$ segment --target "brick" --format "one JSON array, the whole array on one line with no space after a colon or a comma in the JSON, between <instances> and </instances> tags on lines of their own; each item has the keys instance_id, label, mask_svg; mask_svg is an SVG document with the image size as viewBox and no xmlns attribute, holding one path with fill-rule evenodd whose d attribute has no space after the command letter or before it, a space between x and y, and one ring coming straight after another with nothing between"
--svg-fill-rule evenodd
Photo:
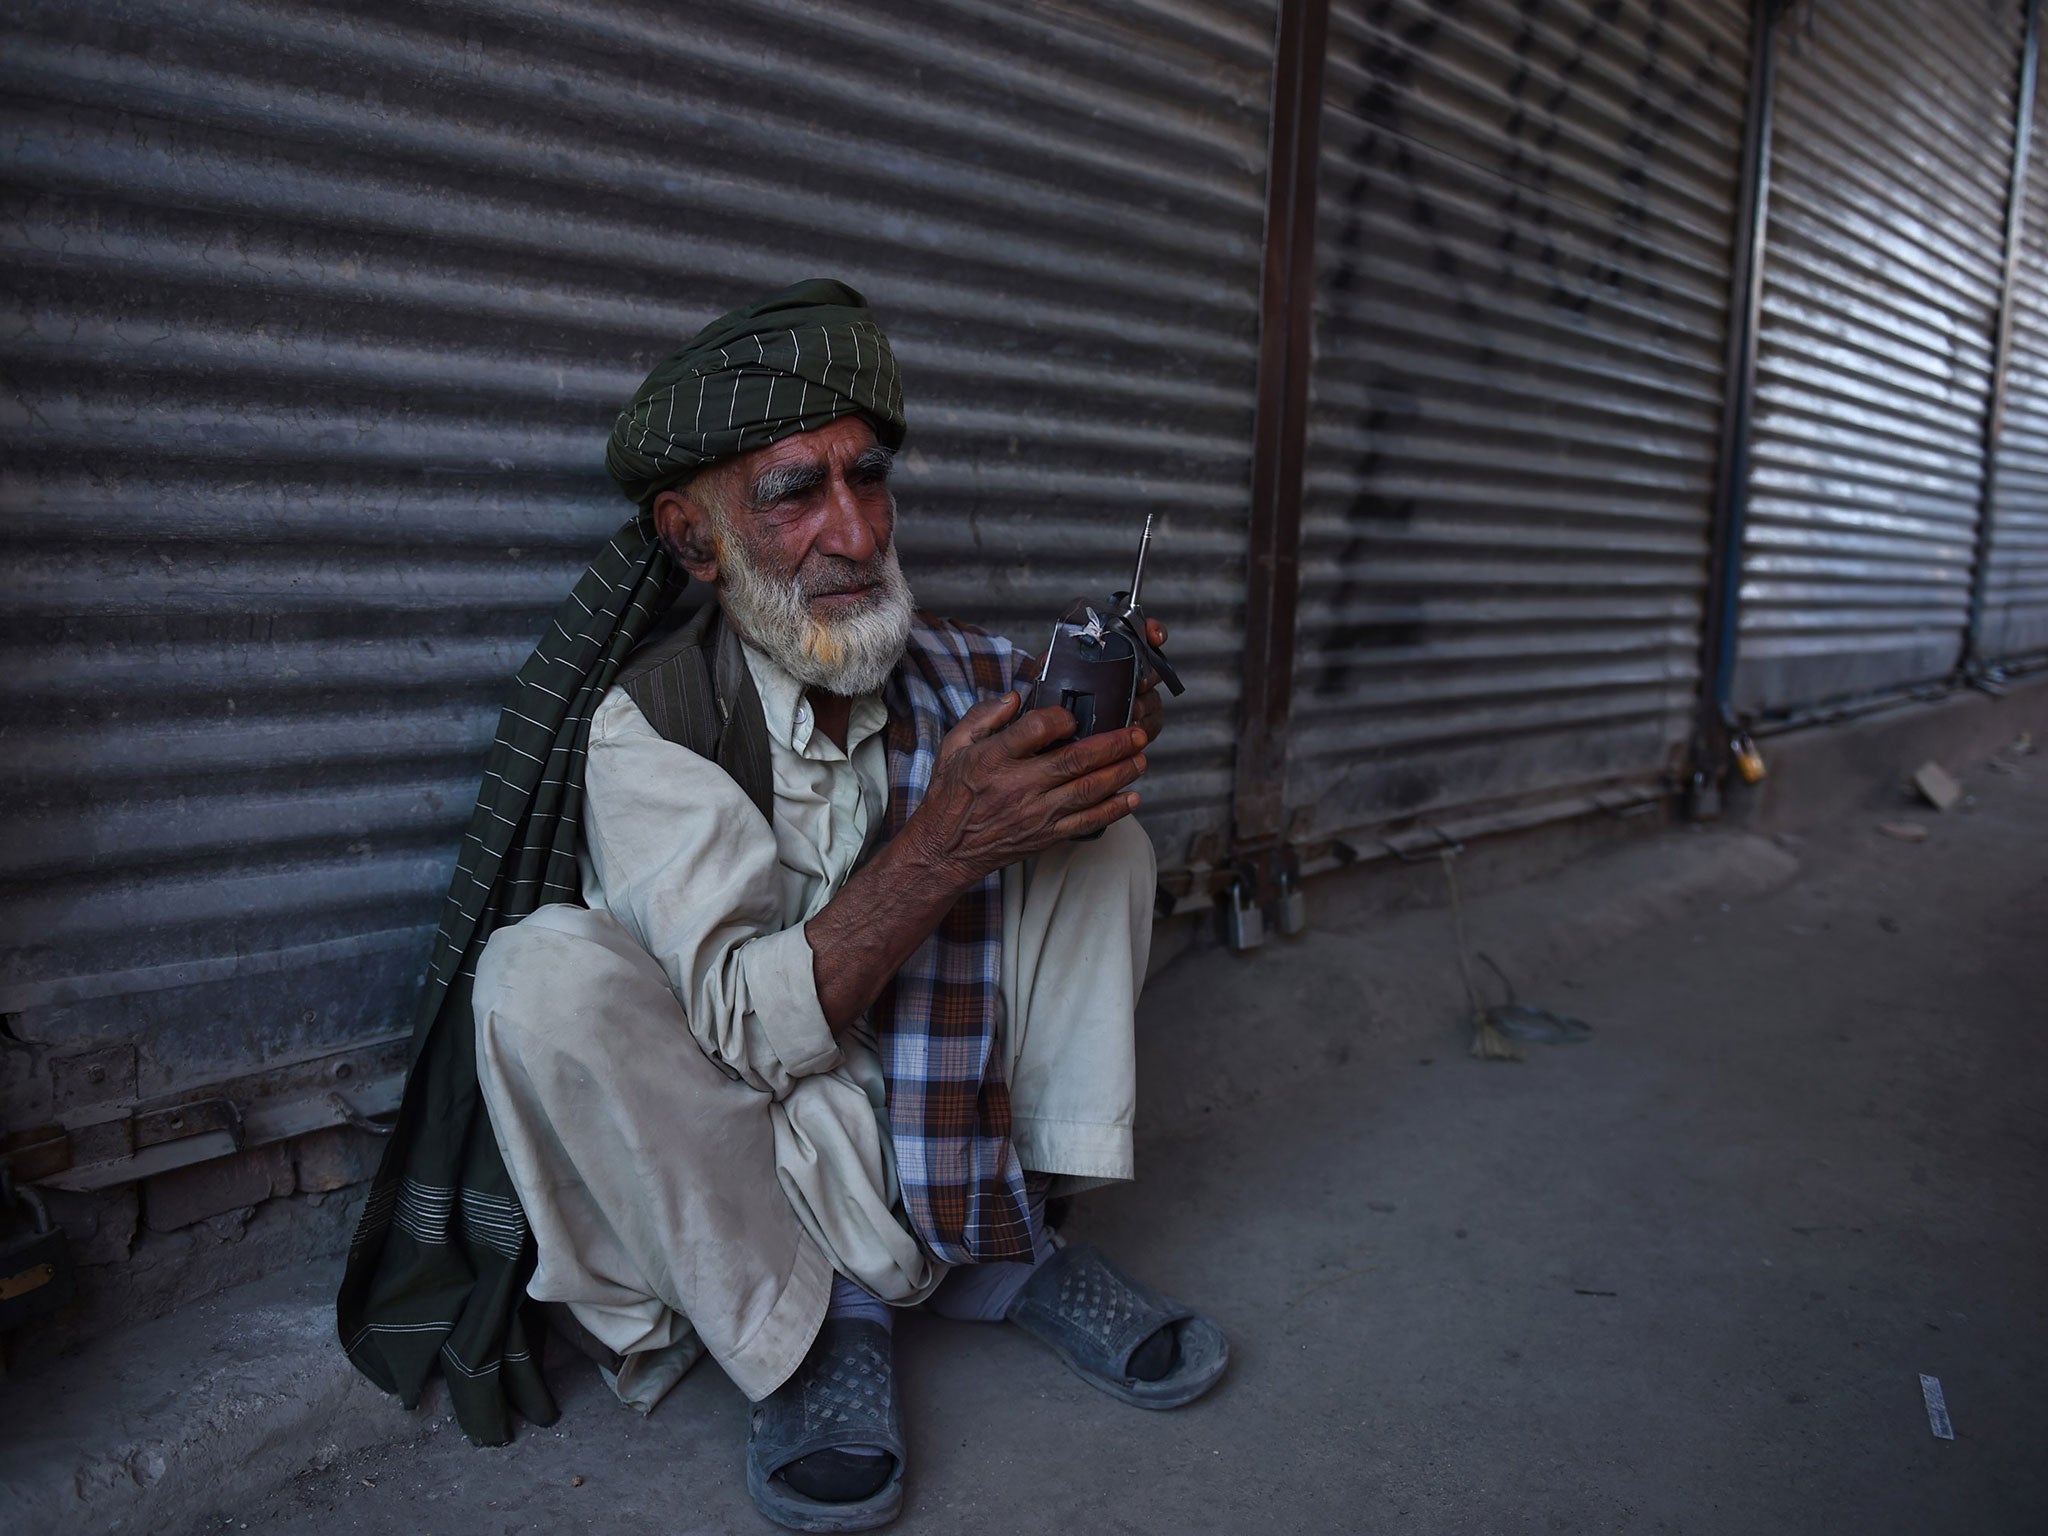
<instances>
[{"instance_id":1,"label":"brick","mask_svg":"<svg viewBox=\"0 0 2048 1536\"><path fill-rule=\"evenodd\" d=\"M381 1153L382 1139L351 1127L339 1126L302 1136L293 1143L299 1190L315 1193L333 1191L367 1180L373 1175Z\"/></svg>"},{"instance_id":2,"label":"brick","mask_svg":"<svg viewBox=\"0 0 2048 1536\"><path fill-rule=\"evenodd\" d=\"M128 1259L139 1219L139 1200L133 1185L104 1191L79 1193L51 1189L44 1192L53 1221L63 1227L70 1239L73 1261L81 1265L105 1264Z\"/></svg>"},{"instance_id":3,"label":"brick","mask_svg":"<svg viewBox=\"0 0 2048 1536\"><path fill-rule=\"evenodd\" d=\"M155 1176L144 1182L144 1222L152 1231L169 1232L273 1197L291 1194L296 1184L290 1147L280 1144L253 1149Z\"/></svg>"}]
</instances>

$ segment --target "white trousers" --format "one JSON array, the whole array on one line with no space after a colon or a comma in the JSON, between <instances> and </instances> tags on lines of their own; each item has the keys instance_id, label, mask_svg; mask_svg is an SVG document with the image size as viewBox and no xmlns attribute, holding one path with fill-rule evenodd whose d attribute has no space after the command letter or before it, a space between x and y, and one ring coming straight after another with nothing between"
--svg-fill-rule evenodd
<instances>
[{"instance_id":1,"label":"white trousers","mask_svg":"<svg viewBox=\"0 0 2048 1536\"><path fill-rule=\"evenodd\" d=\"M889 1302L910 1303L929 1293L946 1270L919 1247L901 1217L879 1059L855 1026L834 1069L798 1079L780 1101L732 1077L699 1048L660 965L605 911L551 905L492 935L476 972L477 1069L496 1137L534 1233L540 1258L528 1291L536 1300L565 1302L583 1327L628 1362L613 1385L625 1399L647 1409L700 1352L709 1352L752 1400L767 1396L799 1365L823 1317L835 1269ZM1011 1091L1014 1141L1024 1168L1054 1175L1056 1193L1133 1175L1134 1015L1148 957L1156 870L1149 838L1127 819L1094 842L1068 844L1004 871L1000 1026Z\"/></svg>"}]
</instances>

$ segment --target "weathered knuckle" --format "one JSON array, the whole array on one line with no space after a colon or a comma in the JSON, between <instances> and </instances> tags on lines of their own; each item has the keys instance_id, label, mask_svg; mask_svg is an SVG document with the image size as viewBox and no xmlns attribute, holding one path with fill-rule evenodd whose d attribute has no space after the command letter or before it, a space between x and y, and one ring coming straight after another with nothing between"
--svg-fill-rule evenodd
<instances>
[{"instance_id":1,"label":"weathered knuckle","mask_svg":"<svg viewBox=\"0 0 2048 1536\"><path fill-rule=\"evenodd\" d=\"M1035 714L1048 741L1070 734L1078 727L1072 713L1061 706L1050 706Z\"/></svg>"},{"instance_id":2,"label":"weathered knuckle","mask_svg":"<svg viewBox=\"0 0 2048 1536\"><path fill-rule=\"evenodd\" d=\"M1090 745L1096 738L1086 738L1061 748L1055 758L1056 766L1065 777L1074 778L1086 773L1096 766L1094 749Z\"/></svg>"},{"instance_id":3,"label":"weathered knuckle","mask_svg":"<svg viewBox=\"0 0 2048 1536\"><path fill-rule=\"evenodd\" d=\"M1129 775L1120 764L1116 769L1095 776L1090 789L1089 799L1091 806L1120 791L1129 781Z\"/></svg>"}]
</instances>

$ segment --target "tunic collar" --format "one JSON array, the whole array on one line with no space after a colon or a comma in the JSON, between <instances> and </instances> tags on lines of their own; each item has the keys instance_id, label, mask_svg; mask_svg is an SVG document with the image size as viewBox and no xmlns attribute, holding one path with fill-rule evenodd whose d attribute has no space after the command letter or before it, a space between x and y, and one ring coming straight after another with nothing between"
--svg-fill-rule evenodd
<instances>
[{"instance_id":1,"label":"tunic collar","mask_svg":"<svg viewBox=\"0 0 2048 1536\"><path fill-rule=\"evenodd\" d=\"M770 739L801 757L828 760L849 757L865 740L881 731L887 722L886 708L878 691L857 696L852 703L845 754L824 734L817 731L815 713L806 697L804 686L751 644L743 644L743 652L760 697Z\"/></svg>"}]
</instances>

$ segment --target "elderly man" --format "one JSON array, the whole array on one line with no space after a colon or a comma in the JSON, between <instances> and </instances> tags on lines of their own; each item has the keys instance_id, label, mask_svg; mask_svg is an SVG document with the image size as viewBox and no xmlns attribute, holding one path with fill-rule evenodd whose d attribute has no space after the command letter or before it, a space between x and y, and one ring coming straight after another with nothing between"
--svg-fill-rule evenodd
<instances>
[{"instance_id":1,"label":"elderly man","mask_svg":"<svg viewBox=\"0 0 2048 1536\"><path fill-rule=\"evenodd\" d=\"M1093 1384L1138 1407L1178 1407L1221 1376L1227 1347L1216 1327L1046 1228L1046 1197L1133 1176L1133 1008L1145 971L1154 884L1153 853L1130 814L1162 705L1148 676L1131 726L1079 739L1065 710L1024 707L1008 642L915 611L897 556L889 467L905 429L894 359L858 293L814 280L723 318L652 372L615 428L607 466L642 514L580 585L561 640L594 644L597 665L528 663L500 742L532 726L524 779L496 755L482 810L530 830L535 797L581 785L580 904L538 896L484 916L456 949L473 959L474 1070L515 1201L409 1177L390 1202L395 1226L433 1228L434 1194L476 1239L534 1240L530 1298L561 1304L600 1350L619 1396L646 1408L704 1351L753 1399L746 1475L762 1513L797 1530L859 1530L887 1522L900 1508L906 1452L893 1382L890 1308L924 1302L948 1317L1020 1324ZM663 553L716 595L685 625L626 650L646 622L648 578ZM497 887L522 850L508 841L490 870L465 860L471 885Z\"/></svg>"}]
</instances>

